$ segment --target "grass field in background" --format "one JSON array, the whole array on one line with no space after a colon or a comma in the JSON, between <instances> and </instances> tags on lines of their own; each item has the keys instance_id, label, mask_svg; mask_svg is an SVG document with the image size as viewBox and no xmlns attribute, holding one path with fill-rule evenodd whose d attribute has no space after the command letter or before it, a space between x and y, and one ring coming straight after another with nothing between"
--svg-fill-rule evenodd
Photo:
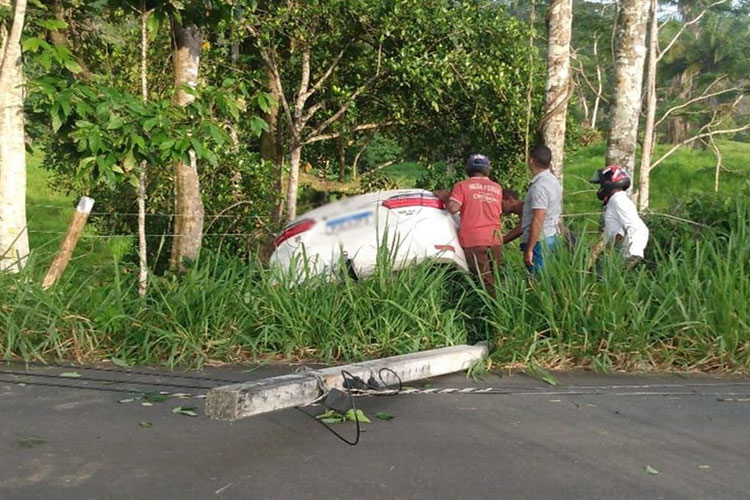
<instances>
[{"instance_id":1,"label":"grass field in background","mask_svg":"<svg viewBox=\"0 0 750 500\"><path fill-rule=\"evenodd\" d=\"M27 219L30 247L38 256L40 270L51 261L58 249L67 229L79 197L65 193L54 188L54 179L50 172L43 167L43 157L39 155L29 155L27 166ZM85 228L83 237L79 241L69 266L85 269L112 265L113 256L121 257L132 248L133 239L125 237L101 238L91 224ZM106 208L95 204L94 209L95 214L91 216L91 221L97 217L96 212L107 212Z\"/></svg>"},{"instance_id":2,"label":"grass field in background","mask_svg":"<svg viewBox=\"0 0 750 500\"><path fill-rule=\"evenodd\" d=\"M402 162L382 169L382 172L397 181L402 188L410 188L414 187L416 183L426 172L426 167L420 163L412 162Z\"/></svg>"},{"instance_id":3,"label":"grass field in background","mask_svg":"<svg viewBox=\"0 0 750 500\"><path fill-rule=\"evenodd\" d=\"M682 148L667 159L652 172L651 181L651 209L657 211L667 210L678 202L697 192L714 192L715 157L710 150ZM606 145L600 144L584 148L566 157L564 169L565 175L565 212L570 213L588 212L600 210L600 203L596 197L594 186L588 182L595 170L603 167ZM747 187L750 176L750 144L730 141L718 141L723 157L723 169L720 175L719 193L730 195ZM658 158L669 149L669 146L659 145L653 158Z\"/></svg>"}]
</instances>

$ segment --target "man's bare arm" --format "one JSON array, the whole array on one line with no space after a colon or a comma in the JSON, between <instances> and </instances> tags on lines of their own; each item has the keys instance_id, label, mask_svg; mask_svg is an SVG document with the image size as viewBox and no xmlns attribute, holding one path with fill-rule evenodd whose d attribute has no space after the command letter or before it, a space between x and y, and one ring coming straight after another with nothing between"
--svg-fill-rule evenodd
<instances>
[{"instance_id":1,"label":"man's bare arm","mask_svg":"<svg viewBox=\"0 0 750 500\"><path fill-rule=\"evenodd\" d=\"M544 220L547 210L545 209L532 209L532 220L530 226L529 237L524 254L524 261L527 266L533 266L533 250L539 239L540 233L541 235Z\"/></svg>"},{"instance_id":2,"label":"man's bare arm","mask_svg":"<svg viewBox=\"0 0 750 500\"><path fill-rule=\"evenodd\" d=\"M446 210L452 214L455 214L460 211L461 207L461 205L455 201L450 199L446 202L444 202L445 210Z\"/></svg>"},{"instance_id":3,"label":"man's bare arm","mask_svg":"<svg viewBox=\"0 0 750 500\"><path fill-rule=\"evenodd\" d=\"M503 236L503 245L511 242L518 238L523 234L522 221L519 220L518 224L509 232Z\"/></svg>"}]
</instances>

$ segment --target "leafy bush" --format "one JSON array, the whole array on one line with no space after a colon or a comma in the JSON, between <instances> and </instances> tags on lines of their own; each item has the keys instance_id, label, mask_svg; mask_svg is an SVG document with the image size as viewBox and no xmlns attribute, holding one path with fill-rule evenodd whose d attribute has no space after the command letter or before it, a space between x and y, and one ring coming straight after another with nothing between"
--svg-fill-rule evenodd
<instances>
[{"instance_id":1,"label":"leafy bush","mask_svg":"<svg viewBox=\"0 0 750 500\"><path fill-rule=\"evenodd\" d=\"M361 178L359 191L362 193L391 190L397 189L400 187L398 182L383 172L377 171L364 174Z\"/></svg>"},{"instance_id":2,"label":"leafy bush","mask_svg":"<svg viewBox=\"0 0 750 500\"><path fill-rule=\"evenodd\" d=\"M464 179L465 175L462 168L457 169L452 173L448 172L444 164L427 165L427 172L416 182L416 187L432 191L443 189L450 189L458 182Z\"/></svg>"},{"instance_id":3,"label":"leafy bush","mask_svg":"<svg viewBox=\"0 0 750 500\"><path fill-rule=\"evenodd\" d=\"M658 214L646 217L647 224L650 229L653 242L666 250L672 248L677 251L684 245L690 246L694 241L713 236L727 238L734 232L747 227L750 210L750 204L745 196L731 197L714 193L695 193L685 200L676 203L667 215Z\"/></svg>"},{"instance_id":4,"label":"leafy bush","mask_svg":"<svg viewBox=\"0 0 750 500\"><path fill-rule=\"evenodd\" d=\"M390 137L379 134L377 134L367 147L362 159L362 170L365 172L377 166L389 161L403 158L404 153L404 149L397 141Z\"/></svg>"}]
</instances>

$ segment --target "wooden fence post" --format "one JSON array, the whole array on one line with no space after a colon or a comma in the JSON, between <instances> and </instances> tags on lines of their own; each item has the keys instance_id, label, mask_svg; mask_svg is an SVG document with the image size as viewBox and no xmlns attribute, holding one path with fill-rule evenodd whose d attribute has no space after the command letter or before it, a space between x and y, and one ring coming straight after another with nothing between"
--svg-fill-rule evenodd
<instances>
[{"instance_id":1,"label":"wooden fence post","mask_svg":"<svg viewBox=\"0 0 750 500\"><path fill-rule=\"evenodd\" d=\"M60 250L54 259L43 281L42 288L46 290L55 283L63 273L71 257L78 240L82 233L85 225L94 205L94 199L85 196L80 198L66 235L62 242Z\"/></svg>"}]
</instances>

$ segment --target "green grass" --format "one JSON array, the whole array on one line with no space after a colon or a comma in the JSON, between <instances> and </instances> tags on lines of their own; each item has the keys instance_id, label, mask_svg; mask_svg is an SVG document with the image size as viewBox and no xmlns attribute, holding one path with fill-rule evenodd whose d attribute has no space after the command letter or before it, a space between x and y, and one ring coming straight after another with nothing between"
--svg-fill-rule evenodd
<instances>
[{"instance_id":1,"label":"green grass","mask_svg":"<svg viewBox=\"0 0 750 500\"><path fill-rule=\"evenodd\" d=\"M424 165L416 162L401 162L382 169L382 172L397 181L402 188L413 188L417 182L427 171Z\"/></svg>"},{"instance_id":2,"label":"green grass","mask_svg":"<svg viewBox=\"0 0 750 500\"><path fill-rule=\"evenodd\" d=\"M49 291L41 291L40 280L60 239L34 230L65 231L75 199L54 193L37 157L29 167L29 223L34 251L26 269L19 275L0 274L0 351L3 357L92 361L115 356L139 363L198 365L214 360L301 359L329 362L370 358L486 339L495 347L492 359L503 366L588 367L600 370L625 369L693 370L750 372L750 212L743 199L706 201L691 207L688 215L716 228L700 228L655 218L648 221L654 236L649 248L650 267L634 273L623 272L617 256L605 256L601 274L590 271L585 264L594 235L584 235L575 251L557 253L542 276L529 281L520 263L520 253L509 247L501 275L502 291L494 297L464 274L423 265L394 274L385 262L369 280L314 281L304 286L289 286L262 265L222 254L205 252L193 270L180 280L171 275L152 276L148 297L138 298L135 273L121 261L132 243L129 239L83 238L63 279ZM654 206L664 211L676 200L714 186L709 153L684 151L660 167L654 177ZM602 145L571 154L566 172L567 210L600 211L599 204L586 180L604 162ZM750 146L723 142L727 167L735 171L749 168L743 162ZM740 192L745 180L738 176L724 175L721 193ZM576 189L588 189L587 194L574 194Z\"/></svg>"},{"instance_id":3,"label":"green grass","mask_svg":"<svg viewBox=\"0 0 750 500\"><path fill-rule=\"evenodd\" d=\"M531 282L521 275L507 270L504 292L495 299L484 294L487 321L492 331L500 336L493 359L503 364L539 364L556 368L585 367L603 371L616 369L633 370L653 370L750 371L750 310L746 306L750 293L750 239L749 212L746 204L736 204L739 223L728 235L705 231L672 239L669 230L657 231L649 249L651 265L637 271L626 272L618 255L605 255L598 274L587 268L588 245L579 245L573 252L561 251L551 258L545 272Z\"/></svg>"},{"instance_id":4,"label":"green grass","mask_svg":"<svg viewBox=\"0 0 750 500\"><path fill-rule=\"evenodd\" d=\"M284 278L253 262L206 253L196 267L180 281L173 276L152 276L147 298L137 297L135 275L123 275L115 261L111 269L93 273L73 270L50 290L42 291L37 280L25 279L36 274L34 258L20 276L0 275L0 322L6 326L0 338L0 348L3 357L18 356L26 358L72 358L83 362L114 356L141 363L199 365L210 360L232 361L253 360L263 357L328 361L361 359L415 351L465 342L467 331L463 292L448 284L454 271L418 266L395 275L385 265L370 279L363 281L328 282L314 278L303 286L289 286Z\"/></svg>"},{"instance_id":5,"label":"green grass","mask_svg":"<svg viewBox=\"0 0 750 500\"><path fill-rule=\"evenodd\" d=\"M0 323L6 326L0 338L1 356L89 361L115 356L139 363L163 363L169 365L198 365L211 361L240 361L265 359L302 359L328 362L366 359L488 339L495 349L492 360L504 366L587 367L599 370L686 370L750 372L750 230L748 205L737 201L729 210L734 226L728 231L690 228L686 233L664 228L655 231L648 268L626 273L617 255L605 255L599 274L586 268L589 241L582 241L574 251L557 252L542 275L530 280L513 257L497 276L502 289L493 297L467 275L422 264L394 274L385 260L369 280L314 280L295 287L263 266L232 257L206 253L191 272L180 280L170 275L152 278L148 297L139 299L134 274L123 274L115 260L110 269L72 270L51 290L42 291L37 280L27 278L36 274L34 258L21 276L0 275Z\"/></svg>"}]
</instances>

